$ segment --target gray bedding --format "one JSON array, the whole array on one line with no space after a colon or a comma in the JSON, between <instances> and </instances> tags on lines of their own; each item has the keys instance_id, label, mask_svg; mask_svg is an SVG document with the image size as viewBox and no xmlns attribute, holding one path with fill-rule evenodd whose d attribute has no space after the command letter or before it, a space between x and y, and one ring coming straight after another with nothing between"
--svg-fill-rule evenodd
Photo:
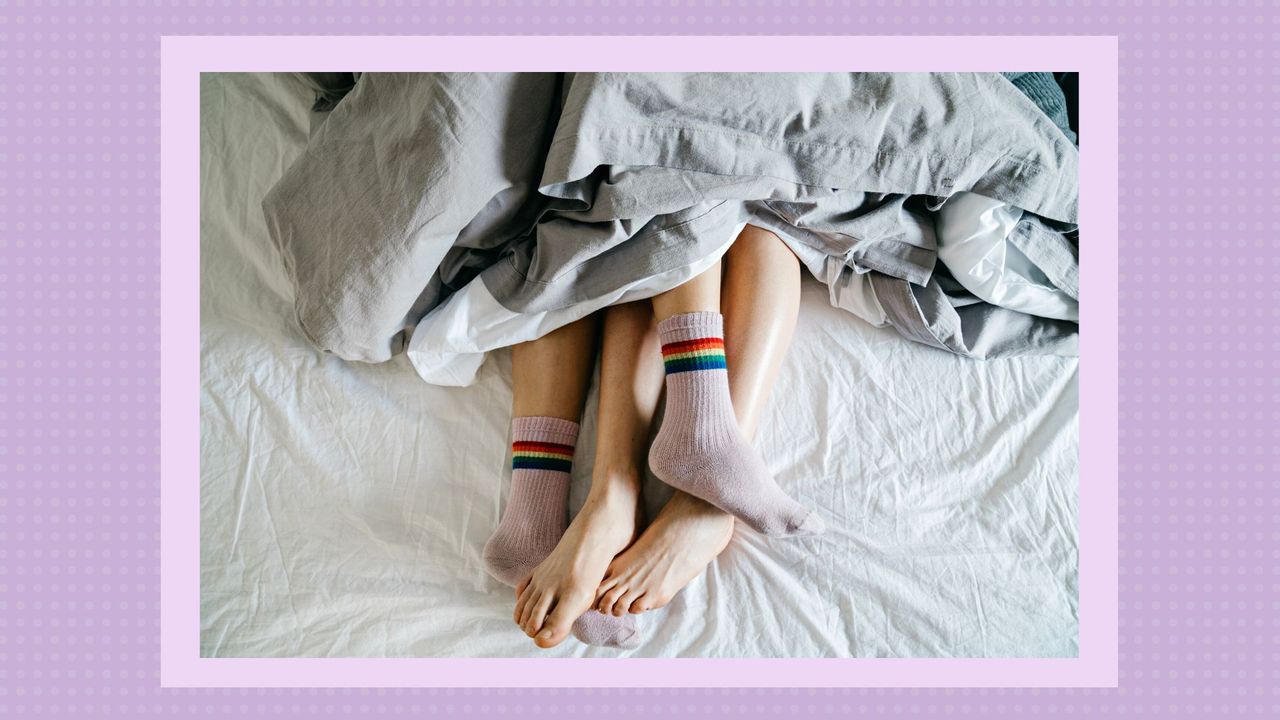
<instances>
[{"instance_id":1,"label":"gray bedding","mask_svg":"<svg viewBox=\"0 0 1280 720\"><path fill-rule=\"evenodd\" d=\"M297 320L314 344L345 359L380 362L403 350L408 334L423 316L468 282L482 282L497 301L513 312L545 312L603 297L626 283L682 266L724 248L724 235L746 221L769 227L806 254L819 253L870 287L888 322L909 339L970 357L1075 353L1077 324L995 305L969 294L937 260L935 213L948 198L961 191L981 194L1025 211L1008 239L1059 291L1077 296L1078 150L1060 128L1000 74L374 74L364 74L313 134L306 151L263 200L268 226L295 284Z\"/></svg>"}]
</instances>

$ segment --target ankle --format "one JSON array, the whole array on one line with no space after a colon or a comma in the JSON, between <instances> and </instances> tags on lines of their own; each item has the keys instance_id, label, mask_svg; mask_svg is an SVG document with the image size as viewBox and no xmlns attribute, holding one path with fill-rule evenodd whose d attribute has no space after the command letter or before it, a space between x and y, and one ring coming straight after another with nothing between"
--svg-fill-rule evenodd
<instances>
[{"instance_id":1,"label":"ankle","mask_svg":"<svg viewBox=\"0 0 1280 720\"><path fill-rule=\"evenodd\" d=\"M640 494L642 476L638 468L632 465L618 466L605 465L593 471L591 488L587 499L587 503L608 506L619 504L636 504Z\"/></svg>"}]
</instances>

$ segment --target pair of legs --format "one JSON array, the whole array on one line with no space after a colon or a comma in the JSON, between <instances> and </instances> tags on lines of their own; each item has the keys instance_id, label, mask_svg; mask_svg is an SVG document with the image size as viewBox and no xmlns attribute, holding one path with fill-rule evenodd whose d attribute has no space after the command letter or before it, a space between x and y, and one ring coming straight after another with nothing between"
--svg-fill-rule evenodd
<instances>
[{"instance_id":1,"label":"pair of legs","mask_svg":"<svg viewBox=\"0 0 1280 720\"><path fill-rule=\"evenodd\" d=\"M551 553L518 586L514 620L542 647L552 647L566 638L575 619L592 608L617 616L663 607L727 545L735 519L709 502L678 490L639 537L640 488L652 421L664 384L664 364L657 331L657 321L690 312L721 312L724 317L724 351L734 420L746 439L753 436L793 333L799 298L799 264L790 251L774 234L748 225L719 264L681 286L652 299L608 308L601 324L593 317L568 325L536 341L516 346L513 352L513 416L543 416L577 421L581 414L592 368L597 334L601 334L601 391L591 489L586 502Z\"/></svg>"}]
</instances>

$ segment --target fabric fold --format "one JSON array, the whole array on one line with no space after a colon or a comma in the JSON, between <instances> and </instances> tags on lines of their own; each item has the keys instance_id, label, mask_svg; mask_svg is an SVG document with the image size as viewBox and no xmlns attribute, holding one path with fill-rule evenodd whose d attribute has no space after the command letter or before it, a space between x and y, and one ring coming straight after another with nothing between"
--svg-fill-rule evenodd
<instances>
[{"instance_id":1,"label":"fabric fold","mask_svg":"<svg viewBox=\"0 0 1280 720\"><path fill-rule=\"evenodd\" d=\"M761 222L791 245L822 281L842 283L837 293L869 310L884 305L883 317L911 339L964 355L1070 352L1068 327L1045 333L1035 318L1005 318L1015 307L968 308L983 299L936 290L938 209L957 193L976 193L1023 212L1028 220L1006 239L1067 293L1078 293L1078 263L1071 256L1078 211L1078 150L1049 117L998 73L647 74L643 73L495 74L363 74L263 202L269 229L295 284L297 320L314 344L345 359L380 362L403 350L416 327L476 281L505 313L535 318L542 333L631 287L660 293L721 253L744 222ZM952 327L962 308L967 327Z\"/></svg>"}]
</instances>

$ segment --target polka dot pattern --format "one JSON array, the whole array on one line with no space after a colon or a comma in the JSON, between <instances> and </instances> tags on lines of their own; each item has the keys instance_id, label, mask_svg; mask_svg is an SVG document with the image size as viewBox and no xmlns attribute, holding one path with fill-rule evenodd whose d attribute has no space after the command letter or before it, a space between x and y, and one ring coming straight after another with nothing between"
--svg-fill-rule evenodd
<instances>
[{"instance_id":1,"label":"polka dot pattern","mask_svg":"<svg viewBox=\"0 0 1280 720\"><path fill-rule=\"evenodd\" d=\"M1280 716L1277 606L1280 487L1280 374L1280 253L1275 246L1280 187L1280 46L1274 0L261 0L0 0L0 664L0 716L120 718L434 716L641 718L655 715L1080 717L1273 717ZM159 36L163 34L596 33L657 34L911 34L1114 34L1120 37L1121 81L1121 598L1121 688L1092 690L441 690L159 689L159 566ZM1035 58L1010 58L1011 69L1035 69Z\"/></svg>"}]
</instances>

